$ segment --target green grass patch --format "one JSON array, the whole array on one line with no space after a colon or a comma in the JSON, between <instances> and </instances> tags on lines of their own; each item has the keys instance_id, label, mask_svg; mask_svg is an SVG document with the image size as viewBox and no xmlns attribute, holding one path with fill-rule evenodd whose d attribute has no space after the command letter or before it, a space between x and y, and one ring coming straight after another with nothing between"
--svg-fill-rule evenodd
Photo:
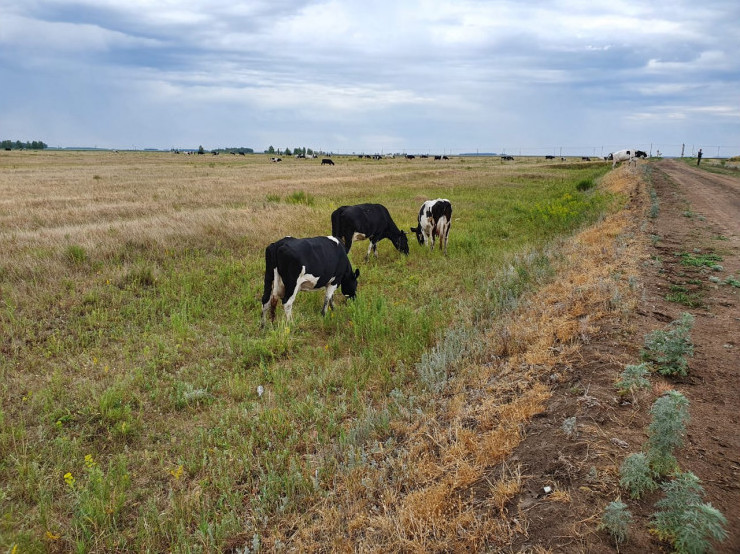
<instances>
[{"instance_id":1,"label":"green grass patch","mask_svg":"<svg viewBox=\"0 0 740 554\"><path fill-rule=\"evenodd\" d=\"M706 267L713 268L716 264L724 259L720 256L711 252L703 254L695 253L684 253L679 254L682 265L690 267Z\"/></svg>"}]
</instances>

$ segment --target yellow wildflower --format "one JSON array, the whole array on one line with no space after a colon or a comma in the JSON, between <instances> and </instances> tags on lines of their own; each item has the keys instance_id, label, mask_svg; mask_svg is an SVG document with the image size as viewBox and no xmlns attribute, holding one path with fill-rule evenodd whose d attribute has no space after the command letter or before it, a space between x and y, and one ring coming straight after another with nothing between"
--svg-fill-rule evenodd
<instances>
[{"instance_id":1,"label":"yellow wildflower","mask_svg":"<svg viewBox=\"0 0 740 554\"><path fill-rule=\"evenodd\" d=\"M72 472L67 472L64 476L63 478L66 483L70 488L74 488L75 480L75 479L71 473Z\"/></svg>"},{"instance_id":2,"label":"yellow wildflower","mask_svg":"<svg viewBox=\"0 0 740 554\"><path fill-rule=\"evenodd\" d=\"M90 469L94 468L97 464L94 460L92 456L93 455L87 454L84 459L85 461L85 466L89 469Z\"/></svg>"},{"instance_id":3,"label":"yellow wildflower","mask_svg":"<svg viewBox=\"0 0 740 554\"><path fill-rule=\"evenodd\" d=\"M45 535L48 540L55 541L59 539L61 535L55 534L47 530Z\"/></svg>"},{"instance_id":4,"label":"yellow wildflower","mask_svg":"<svg viewBox=\"0 0 740 554\"><path fill-rule=\"evenodd\" d=\"M175 480L179 480L182 476L184 469L182 464L175 469L174 470L170 470L170 474L174 477Z\"/></svg>"}]
</instances>

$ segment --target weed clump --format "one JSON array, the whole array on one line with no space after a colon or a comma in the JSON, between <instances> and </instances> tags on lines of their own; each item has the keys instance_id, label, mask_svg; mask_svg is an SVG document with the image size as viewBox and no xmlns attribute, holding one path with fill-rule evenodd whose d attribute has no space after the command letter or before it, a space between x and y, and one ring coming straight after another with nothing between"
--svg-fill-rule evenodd
<instances>
[{"instance_id":1,"label":"weed clump","mask_svg":"<svg viewBox=\"0 0 740 554\"><path fill-rule=\"evenodd\" d=\"M657 475L665 475L677 468L677 462L672 451L683 444L683 437L689 417L688 409L689 401L679 392L672 390L657 399L651 408L652 420L648 428L647 457L651 467Z\"/></svg>"},{"instance_id":2,"label":"weed clump","mask_svg":"<svg viewBox=\"0 0 740 554\"><path fill-rule=\"evenodd\" d=\"M678 474L675 479L661 486L666 496L655 504L660 510L651 516L654 528L660 538L672 542L677 552L686 553L702 553L711 549L711 540L722 541L727 537L726 519L721 512L708 503L701 502L704 491L697 476L690 472Z\"/></svg>"},{"instance_id":3,"label":"weed clump","mask_svg":"<svg viewBox=\"0 0 740 554\"><path fill-rule=\"evenodd\" d=\"M641 353L643 360L651 362L655 364L659 373L669 376L686 376L688 372L688 364L686 356L693 356L693 344L690 337L690 333L694 320L691 314L684 312L679 319L671 322L665 330L656 330L648 334L645 339L645 347Z\"/></svg>"},{"instance_id":4,"label":"weed clump","mask_svg":"<svg viewBox=\"0 0 740 554\"><path fill-rule=\"evenodd\" d=\"M653 491L658 487L657 483L653 480L654 475L647 457L643 452L632 454L625 459L620 468L620 486L629 491L631 498L638 499L647 491Z\"/></svg>"},{"instance_id":5,"label":"weed clump","mask_svg":"<svg viewBox=\"0 0 740 554\"><path fill-rule=\"evenodd\" d=\"M315 197L311 194L301 190L293 193L285 198L286 203L291 204L298 204L310 206L313 206L315 202Z\"/></svg>"},{"instance_id":6,"label":"weed clump","mask_svg":"<svg viewBox=\"0 0 740 554\"><path fill-rule=\"evenodd\" d=\"M615 384L620 395L624 396L629 393L634 393L635 390L650 387L650 381L646 378L649 374L649 366L645 362L637 365L627 365L620 375L620 380Z\"/></svg>"},{"instance_id":7,"label":"weed clump","mask_svg":"<svg viewBox=\"0 0 740 554\"><path fill-rule=\"evenodd\" d=\"M609 503L605 508L598 529L606 529L618 545L624 542L628 539L628 530L629 526L632 522L632 516L626 505L618 499Z\"/></svg>"}]
</instances>

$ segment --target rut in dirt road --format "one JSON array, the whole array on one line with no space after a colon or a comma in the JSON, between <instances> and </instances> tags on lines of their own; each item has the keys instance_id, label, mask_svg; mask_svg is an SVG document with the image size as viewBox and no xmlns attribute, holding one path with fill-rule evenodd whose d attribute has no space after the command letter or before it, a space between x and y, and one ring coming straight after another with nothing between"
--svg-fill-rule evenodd
<instances>
[{"instance_id":1,"label":"rut in dirt road","mask_svg":"<svg viewBox=\"0 0 740 554\"><path fill-rule=\"evenodd\" d=\"M711 173L675 160L662 160L654 165L677 183L695 211L702 213L706 218L712 220L721 226L727 228L730 234L740 238L740 178Z\"/></svg>"}]
</instances>

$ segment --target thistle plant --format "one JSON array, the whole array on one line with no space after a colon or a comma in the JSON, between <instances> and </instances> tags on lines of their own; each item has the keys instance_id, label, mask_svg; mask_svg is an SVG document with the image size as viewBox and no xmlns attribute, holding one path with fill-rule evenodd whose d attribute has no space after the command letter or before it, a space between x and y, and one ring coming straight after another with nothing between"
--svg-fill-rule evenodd
<instances>
[{"instance_id":1,"label":"thistle plant","mask_svg":"<svg viewBox=\"0 0 740 554\"><path fill-rule=\"evenodd\" d=\"M645 347L641 353L643 360L654 363L659 373L670 376L686 376L688 372L688 364L686 356L693 356L693 344L690 337L690 333L694 320L691 314L684 312L679 319L670 323L665 330L656 330L648 334L645 339Z\"/></svg>"},{"instance_id":2,"label":"thistle plant","mask_svg":"<svg viewBox=\"0 0 740 554\"><path fill-rule=\"evenodd\" d=\"M628 528L632 521L632 516L627 507L622 501L618 499L609 503L605 508L598 529L606 529L618 545L626 541L628 537Z\"/></svg>"},{"instance_id":3,"label":"thistle plant","mask_svg":"<svg viewBox=\"0 0 740 554\"><path fill-rule=\"evenodd\" d=\"M620 486L629 491L630 497L637 500L644 492L655 490L658 486L654 479L654 473L651 469L647 456L643 453L634 453L627 457L623 462L620 468Z\"/></svg>"},{"instance_id":4,"label":"thistle plant","mask_svg":"<svg viewBox=\"0 0 740 554\"><path fill-rule=\"evenodd\" d=\"M722 541L728 536L725 528L727 521L721 512L708 503L701 502L704 491L697 476L690 472L678 474L675 479L661 486L666 496L655 504L661 510L652 515L652 522L657 535L663 540L671 541L677 552L697 554L711 550L711 540Z\"/></svg>"},{"instance_id":5,"label":"thistle plant","mask_svg":"<svg viewBox=\"0 0 740 554\"><path fill-rule=\"evenodd\" d=\"M688 409L689 401L679 392L671 390L656 400L651 408L652 420L648 428L647 453L647 458L652 469L658 475L666 475L675 469L678 465L672 451L683 444L683 437L689 417Z\"/></svg>"}]
</instances>

